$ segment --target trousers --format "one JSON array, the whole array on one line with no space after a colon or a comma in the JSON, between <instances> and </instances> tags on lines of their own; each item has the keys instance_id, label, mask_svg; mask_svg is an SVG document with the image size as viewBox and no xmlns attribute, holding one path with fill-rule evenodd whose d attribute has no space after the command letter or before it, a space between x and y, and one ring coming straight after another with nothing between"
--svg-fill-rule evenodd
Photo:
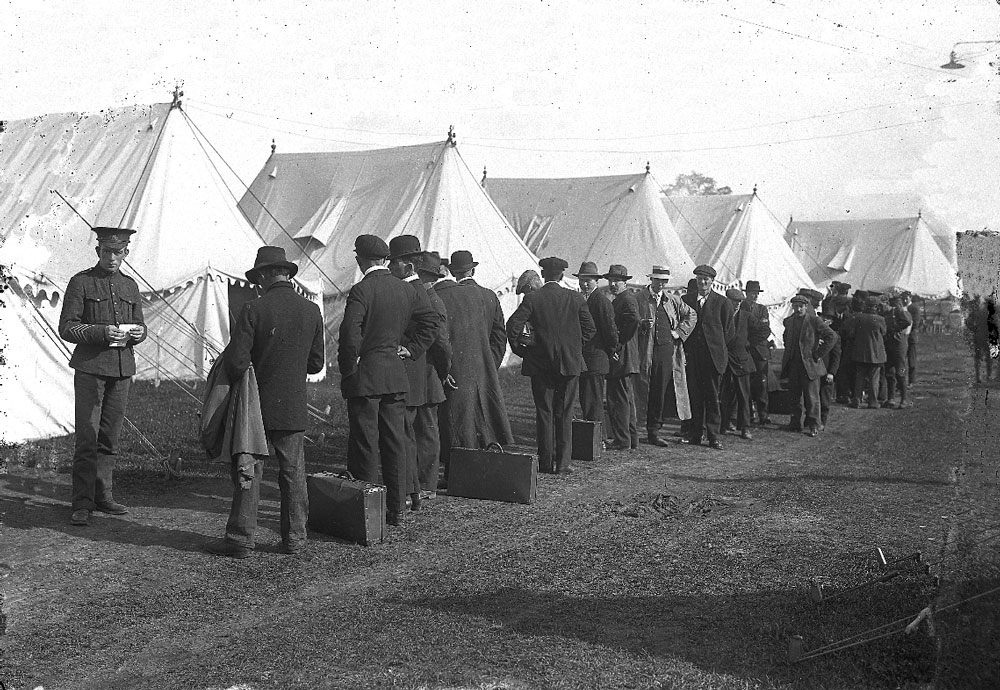
<instances>
[{"instance_id":1,"label":"trousers","mask_svg":"<svg viewBox=\"0 0 1000 690\"><path fill-rule=\"evenodd\" d=\"M280 529L282 541L293 548L304 543L307 539L308 497L306 485L304 451L304 431L265 430L269 454L278 460L278 480L280 495ZM239 472L235 463L231 463L231 476L234 486L233 500L226 528L226 540L251 549L255 544L259 498L265 458L259 456L253 467L255 473L249 488L241 488Z\"/></svg>"},{"instance_id":2,"label":"trousers","mask_svg":"<svg viewBox=\"0 0 1000 690\"><path fill-rule=\"evenodd\" d=\"M589 421L603 421L604 411L605 385L605 375L596 373L586 372L579 376L579 399L582 414L580 418Z\"/></svg>"},{"instance_id":3,"label":"trousers","mask_svg":"<svg viewBox=\"0 0 1000 690\"><path fill-rule=\"evenodd\" d=\"M655 344L653 348L649 374L648 397L646 411L646 424L647 432L654 433L661 427L665 416L676 413L676 399L674 387L673 360L673 342L668 342L663 344Z\"/></svg>"},{"instance_id":4,"label":"trousers","mask_svg":"<svg viewBox=\"0 0 1000 690\"><path fill-rule=\"evenodd\" d=\"M727 425L731 422L734 411L737 417L736 428L742 431L750 427L750 394L752 374L737 375L729 368L722 378L721 407L722 424Z\"/></svg>"},{"instance_id":5,"label":"trousers","mask_svg":"<svg viewBox=\"0 0 1000 690\"><path fill-rule=\"evenodd\" d=\"M803 410L805 413L805 425L809 427L818 425L820 420L820 387L819 378L810 379L803 365L793 358L789 371L788 382L791 407L790 426L801 426Z\"/></svg>"},{"instance_id":6,"label":"trousers","mask_svg":"<svg viewBox=\"0 0 1000 690\"><path fill-rule=\"evenodd\" d=\"M72 471L72 510L94 510L97 502L113 499L113 470L118 452L118 445L132 378L107 377L76 371L74 377L75 407L75 448Z\"/></svg>"},{"instance_id":7,"label":"trousers","mask_svg":"<svg viewBox=\"0 0 1000 690\"><path fill-rule=\"evenodd\" d=\"M608 377L607 382L607 396L611 435L616 444L633 448L638 447L637 410L635 395L635 382L639 375L633 374L617 377Z\"/></svg>"},{"instance_id":8,"label":"trousers","mask_svg":"<svg viewBox=\"0 0 1000 690\"><path fill-rule=\"evenodd\" d=\"M380 471L386 490L387 512L394 513L402 512L405 508L407 473L406 456L407 450L405 397L403 393L393 393L377 396L348 398L349 435L347 468L359 480L377 483Z\"/></svg>"},{"instance_id":9,"label":"trousers","mask_svg":"<svg viewBox=\"0 0 1000 690\"><path fill-rule=\"evenodd\" d=\"M536 410L536 432L540 471L547 472L566 470L570 467L572 447L572 422L573 408L578 386L578 377L553 374L531 375L531 387Z\"/></svg>"},{"instance_id":10,"label":"trousers","mask_svg":"<svg viewBox=\"0 0 1000 690\"><path fill-rule=\"evenodd\" d=\"M717 370L710 354L705 347L692 347L688 352L687 366L689 395L692 409L692 416L689 427L691 441L700 442L704 431L710 443L716 441L720 433L721 420L720 399L721 375Z\"/></svg>"}]
</instances>

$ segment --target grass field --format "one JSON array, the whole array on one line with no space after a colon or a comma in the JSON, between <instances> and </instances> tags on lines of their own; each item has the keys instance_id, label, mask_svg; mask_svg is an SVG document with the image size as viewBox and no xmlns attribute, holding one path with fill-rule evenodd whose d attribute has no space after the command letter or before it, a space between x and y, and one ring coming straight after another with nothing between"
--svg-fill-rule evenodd
<instances>
[{"instance_id":1,"label":"grass field","mask_svg":"<svg viewBox=\"0 0 1000 690\"><path fill-rule=\"evenodd\" d=\"M964 600L1000 586L1000 518L995 398L998 388L969 386L970 360L958 338L925 335L915 407L906 411L835 408L828 430L816 439L771 428L757 432L752 443L730 436L723 452L679 446L606 454L568 477L540 475L537 501L530 507L439 496L373 548L353 546L314 533L304 557L276 553L278 492L274 467L265 472L259 552L243 562L203 554L203 543L222 534L231 492L225 466L205 462L195 440L197 390L137 385L128 414L147 440L127 432L115 495L133 509L121 519L98 514L85 529L68 525L71 436L4 449L0 582L5 589L0 626L0 680L5 688L436 688L987 688L1000 686L1000 593ZM306 460L311 471L334 469L343 463L347 413L331 384L316 384L309 391L317 408L330 405L330 421L311 428ZM504 374L503 383L518 446L532 450L533 412L527 378ZM931 574L914 564L890 581L829 598L883 572L874 562L877 545L891 558L920 550ZM789 665L789 640L799 635L805 653L875 629L854 646ZM157 454L182 458L184 478L165 480ZM938 609L908 634L901 629L928 606ZM826 600L818 605L808 596L811 582L821 583Z\"/></svg>"}]
</instances>

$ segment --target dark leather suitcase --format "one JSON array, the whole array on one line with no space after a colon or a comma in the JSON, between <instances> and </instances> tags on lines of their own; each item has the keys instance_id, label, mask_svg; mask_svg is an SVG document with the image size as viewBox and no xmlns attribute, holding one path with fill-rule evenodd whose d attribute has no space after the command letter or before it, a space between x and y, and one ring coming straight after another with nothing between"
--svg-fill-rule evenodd
<instances>
[{"instance_id":1,"label":"dark leather suitcase","mask_svg":"<svg viewBox=\"0 0 1000 690\"><path fill-rule=\"evenodd\" d=\"M535 500L537 479L537 459L535 455L505 452L498 445L494 444L489 450L478 450L459 448L451 448L447 495L470 498L528 504Z\"/></svg>"},{"instance_id":2,"label":"dark leather suitcase","mask_svg":"<svg viewBox=\"0 0 1000 690\"><path fill-rule=\"evenodd\" d=\"M307 475L306 481L309 505L308 527L315 531L344 539L367 546L383 541L386 531L386 487L354 479L348 472L343 475L326 472Z\"/></svg>"},{"instance_id":3,"label":"dark leather suitcase","mask_svg":"<svg viewBox=\"0 0 1000 690\"><path fill-rule=\"evenodd\" d=\"M572 420L572 436L571 459L588 461L600 459L603 449L602 438L602 423L598 421Z\"/></svg>"}]
</instances>

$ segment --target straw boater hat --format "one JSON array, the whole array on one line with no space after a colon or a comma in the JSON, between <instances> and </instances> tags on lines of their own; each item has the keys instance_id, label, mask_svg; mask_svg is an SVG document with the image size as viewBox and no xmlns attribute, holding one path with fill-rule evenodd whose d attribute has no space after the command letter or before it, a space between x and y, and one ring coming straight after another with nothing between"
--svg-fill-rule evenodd
<instances>
[{"instance_id":1,"label":"straw boater hat","mask_svg":"<svg viewBox=\"0 0 1000 690\"><path fill-rule=\"evenodd\" d=\"M253 268L245 272L246 277L251 283L260 284L262 280L260 270L267 267L279 267L286 268L289 272L289 278L294 277L298 270L297 265L287 260L284 248L273 246L259 247Z\"/></svg>"},{"instance_id":2,"label":"straw boater hat","mask_svg":"<svg viewBox=\"0 0 1000 690\"><path fill-rule=\"evenodd\" d=\"M654 278L664 280L670 280L670 271L669 267L662 265L653 265L651 273L647 274L647 278Z\"/></svg>"}]
</instances>

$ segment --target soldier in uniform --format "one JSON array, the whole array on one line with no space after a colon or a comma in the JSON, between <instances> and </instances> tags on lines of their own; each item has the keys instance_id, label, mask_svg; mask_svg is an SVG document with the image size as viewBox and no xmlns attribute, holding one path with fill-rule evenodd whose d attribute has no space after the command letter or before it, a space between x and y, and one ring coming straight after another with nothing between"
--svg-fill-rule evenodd
<instances>
[{"instance_id":1,"label":"soldier in uniform","mask_svg":"<svg viewBox=\"0 0 1000 690\"><path fill-rule=\"evenodd\" d=\"M134 279L121 273L120 267L127 254L132 229L96 227L98 264L71 277L65 293L58 328L61 338L76 345L69 365L74 369L75 413L75 448L72 476L72 511L70 524L85 527L93 510L116 515L127 514L128 508L114 500L112 475L132 377L136 373L133 346L147 338L138 286Z\"/></svg>"}]
</instances>

